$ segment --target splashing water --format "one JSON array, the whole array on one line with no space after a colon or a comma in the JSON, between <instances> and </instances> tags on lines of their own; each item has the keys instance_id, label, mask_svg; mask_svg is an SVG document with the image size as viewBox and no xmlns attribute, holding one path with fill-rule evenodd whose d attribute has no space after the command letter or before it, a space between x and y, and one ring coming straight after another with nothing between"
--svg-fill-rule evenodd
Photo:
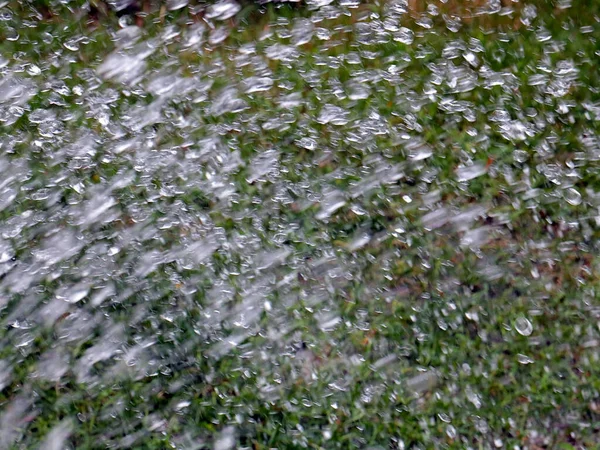
<instances>
[{"instance_id":1,"label":"splashing water","mask_svg":"<svg viewBox=\"0 0 600 450\"><path fill-rule=\"evenodd\" d=\"M352 0L255 7L229 0L204 5L184 1L137 2L50 2L45 6L0 2L0 252L0 448L251 448L260 444L280 448L554 448L563 443L590 447L598 441L598 391L594 381L598 345L597 262L599 214L600 108L597 80L598 7L578 15L577 2L560 2L551 10L528 1L420 2L393 0L368 5Z\"/></svg>"}]
</instances>

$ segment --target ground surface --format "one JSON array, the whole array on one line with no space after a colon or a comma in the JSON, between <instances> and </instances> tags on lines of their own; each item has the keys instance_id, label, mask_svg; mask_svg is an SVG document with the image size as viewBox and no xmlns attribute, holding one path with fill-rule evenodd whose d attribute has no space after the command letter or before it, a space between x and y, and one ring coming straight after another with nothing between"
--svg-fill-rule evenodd
<instances>
[{"instance_id":1,"label":"ground surface","mask_svg":"<svg viewBox=\"0 0 600 450\"><path fill-rule=\"evenodd\" d=\"M0 449L52 449L411 448L488 449L596 448L600 439L600 311L599 290L600 160L599 7L582 2L388 2L365 4L349 0L282 8L222 3L209 7L174 2L118 17L101 3L0 2Z\"/></svg>"}]
</instances>

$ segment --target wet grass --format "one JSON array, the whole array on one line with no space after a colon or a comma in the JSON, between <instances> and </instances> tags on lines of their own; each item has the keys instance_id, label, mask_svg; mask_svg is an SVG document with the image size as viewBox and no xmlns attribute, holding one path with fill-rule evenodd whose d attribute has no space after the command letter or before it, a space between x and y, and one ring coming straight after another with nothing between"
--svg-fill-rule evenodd
<instances>
[{"instance_id":1,"label":"wet grass","mask_svg":"<svg viewBox=\"0 0 600 450\"><path fill-rule=\"evenodd\" d=\"M16 334L7 321L24 299L13 293L2 312L0 359L12 364L10 379L0 394L3 418L20 402L33 405L2 445L15 449L39 447L49 432L62 422L70 425L69 448L212 448L229 425L235 427L236 448L463 448L594 449L600 439L599 303L597 200L585 191L598 189L598 159L582 143L582 134L597 135L598 119L587 106L598 104L597 41L600 37L595 8L574 1L572 8L556 10L539 1L537 24L543 24L561 46L552 54L539 38L539 29L522 25L518 4L512 14L468 19L454 38L481 40L479 56L492 70L510 72L520 81L517 89L504 84L454 95L468 105L453 125L438 102L414 108L415 92L422 92L431 73L426 66L439 60L448 38L443 17L435 16L432 30L422 30L407 16L403 24L416 31L419 46L394 42L378 44L378 57L362 63L361 69L386 70L400 53L412 60L402 71L403 84L374 87L366 100L344 103L353 121L374 110L386 118L402 133L420 135L436 155L425 163L412 162L397 136L376 136L372 142L349 144L330 125L315 126L321 156L296 145L304 126L298 120L284 130L235 130L241 127L236 114L208 117L189 98L171 106L174 111L199 122L197 135L181 136L174 127L157 123L150 136L159 145L178 147L219 125L246 162L273 145L281 148L289 183L326 177L341 167L368 167L370 154L386 149L386 162L405 165L403 179L377 187L355 201L366 213L358 214L346 204L324 224L314 218L319 206L304 207L300 198L284 211L263 210L260 228L247 212L274 195L274 182L247 183L249 168L242 168L233 179L244 193L231 210L219 209L213 194L181 185L180 201L191 215L207 216L228 235L256 232L263 249L276 249L271 231L281 223L295 224L285 243L310 263L299 267L295 289L272 291L266 298L275 305L288 305L278 317L263 311L253 332L238 348L220 358L211 357L211 348L230 331L222 328L216 337L195 328L203 319L212 277L243 270L243 255L216 252L211 258L211 273L170 263L147 276L151 298L137 297L69 311L36 334L29 345L22 345L27 328ZM63 82L71 89L82 85L82 69L97 66L111 50L118 19L107 12L98 21L76 11L67 18L63 9L49 15L25 3L11 2L12 18L0 25L1 56L44 66L56 50L73 62L46 68L51 73L69 72ZM156 339L153 356L161 363L135 378L119 375L93 383L79 383L71 367L54 383L36 377L41 357L53 349L59 336L81 318L84 310L136 329L132 335ZM268 7L264 13L250 7L226 26L233 32L224 44L203 52L184 51L179 60L191 70L221 57L225 66L209 96L232 80L248 76L233 60L239 46L252 41L260 52L273 42L256 41L278 19L293 19L310 13L301 9ZM290 84L307 101L294 115L313 117L322 104L336 98L331 92L321 92L297 71L318 70L319 83L351 79L352 67L322 68L318 58L356 51L352 27L329 52L311 44L303 45L300 63L268 62L274 77ZM324 330L309 296L301 295L303 283L316 283L326 272L309 264L323 255L320 247L336 252L356 277L331 293L340 324ZM446 224L423 233L425 184L426 170L436 170L435 188L449 214L480 205L487 207L467 228L488 227L486 241L471 248L464 244L465 230ZM568 113L556 114L561 99L539 100L540 90L526 82L542 65L568 59L573 60L580 73L568 96ZM553 120L543 131L517 144L506 140L487 119L487 113L503 106L516 118L529 108ZM38 132L25 116L0 130L14 142L3 144L8 155L26 155L36 162L41 182L61 170L31 148ZM185 9L174 12L160 10L142 18L146 36L157 36L170 25L188 27L202 19ZM100 152L98 164L77 168L77 175L87 186L113 179L122 167ZM281 91L245 96L249 107L243 114L262 124L272 118ZM560 163L563 173L576 168L577 176L560 178L585 196L585 202L570 204L542 166ZM91 336L66 349L65 360L78 361L100 339L106 338L104 322L94 324ZM70 133L85 128L105 133L72 94ZM370 3L328 23L328 27L352 26L382 7ZM487 174L466 183L455 180L458 166L472 161L486 166ZM151 189L133 186L117 191L120 204L154 199ZM3 223L25 212L43 209L35 199L23 199L0 213ZM150 97L122 99L110 105L112 117L122 117L135 102L153 102ZM353 253L348 244L361 231L386 235ZM107 237L135 227L134 210L106 228ZM37 292L41 305L53 300L60 282L48 278ZM365 175L356 172L331 182L339 190L350 191ZM181 240L187 230L174 229L153 246L162 250ZM45 236L37 228L27 228L19 239L34 248ZM50 93L42 91L28 103L28 112L46 105ZM516 323L526 316L534 326L530 336L518 332ZM74 37L85 37L76 50L64 50L65 42ZM101 360L92 370L100 378L111 366ZM296 347L271 337L279 332L292 337ZM62 192L64 205L78 194L72 187ZM148 61L151 68L162 68L164 53ZM230 303L243 304L245 292L240 288ZM117 293L130 288L125 278L117 280ZM152 312L136 322L135 312L147 307ZM439 6L453 11L462 5L451 1ZM181 289L193 283L197 292L186 296ZM164 182L159 173L152 182L157 192ZM24 243L14 257L25 258L28 250ZM539 189L535 197L524 198L524 190ZM411 1L416 17L424 8ZM528 187L519 184L526 168ZM312 171L305 179L297 167ZM157 221L167 213L156 208ZM474 121L463 119L475 109ZM481 2L469 2L469 12ZM46 43L44 31L55 37ZM9 40L16 29L21 38ZM524 153L515 159L515 146ZM419 385L419 374L429 377ZM553 150L543 152L549 140Z\"/></svg>"}]
</instances>

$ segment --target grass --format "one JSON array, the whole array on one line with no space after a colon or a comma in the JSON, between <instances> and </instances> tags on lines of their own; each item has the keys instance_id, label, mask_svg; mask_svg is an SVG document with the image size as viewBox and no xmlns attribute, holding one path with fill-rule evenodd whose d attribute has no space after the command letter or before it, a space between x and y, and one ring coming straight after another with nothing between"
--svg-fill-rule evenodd
<instances>
[{"instance_id":1,"label":"grass","mask_svg":"<svg viewBox=\"0 0 600 450\"><path fill-rule=\"evenodd\" d=\"M296 19L320 14L307 8L267 7L262 13L250 6L225 26L231 33L222 45L186 47L185 40L202 18L187 8L171 12L158 9L143 17L143 39L164 35L170 25L180 32L147 59L148 70L139 86L130 87L97 78L93 71L114 48L118 19L109 13L94 21L80 7L46 4L52 14L39 14L40 4L9 2L9 18L0 23L1 56L9 60L9 70L39 86L16 122L2 126L2 150L22 179L15 180L16 200L0 211L4 239L10 241L15 266L3 268L0 359L6 381L0 395L2 448L49 448L44 441L52 430L67 430L64 444L73 448L214 448L233 432L236 448L444 448L598 448L600 403L598 365L597 175L598 77L595 62L599 37L597 8L575 0L567 10L537 1L537 15L528 26L521 21L524 4L516 3L512 14L463 18L461 30L452 34L441 15L432 17L433 28L422 28L406 13L400 24L414 30L415 43L394 41L380 28L367 32L359 24L376 23L390 14L383 3L364 4L316 24L335 33L330 41L313 40L297 49L300 57L289 61L263 57L273 44L284 42ZM173 73L205 86L165 99L158 122L137 128L161 96L146 90L148 79ZM276 81L268 91L240 95L247 106L243 111L214 114L213 104L226 88L263 73ZM48 108L72 116L50 135L29 119L34 110ZM338 126L318 120L323 104L338 105L348 112L348 124ZM458 82L476 76L476 87L458 93L442 64L448 61L464 69ZM80 223L98 200L109 194L117 203L92 223ZM330 191L338 192L347 202L324 220L316 219ZM511 122L492 122L496 109L530 128L522 140L511 138ZM73 254L46 267L38 255L41 249L76 248ZM60 296L86 280L92 284L83 300L65 306ZM339 93L351 79L369 87L369 97L355 100ZM486 167L486 173L465 183L457 180L457 168L474 163ZM257 156L275 148L277 165L250 182L246 181L262 165ZM186 248L214 238L219 244L205 259L184 253ZM407 136L429 146L433 156L421 161L411 159ZM471 69L462 57L451 60L451 41L482 63ZM217 177L236 191L229 202L205 180ZM45 81L65 85L62 110L49 105L59 87L39 88ZM288 109L279 106L286 93L299 93L300 105ZM556 73L567 61L578 69L576 80ZM426 215L445 207L447 212L439 226L430 224ZM530 336L519 334L515 324L526 317L533 325ZM582 194L581 204L564 201L568 186ZM15 67L35 63L43 74L28 76ZM50 361L64 362L65 370L43 375ZM548 75L548 89L530 82L536 74ZM297 145L304 136L316 139L315 151ZM361 56L358 66L341 57L351 51ZM281 248L291 252L281 263L271 262ZM568 85L563 96L551 95L561 82ZM208 137L218 142L211 151L202 153ZM250 42L258 58L238 50ZM155 255L163 256L163 263L144 269ZM109 288L105 301L93 301L102 288ZM101 125L100 113L107 113L112 128ZM117 153L115 148L130 138L134 144ZM372 237L364 246L355 244L365 232ZM16 285L28 276L34 281L20 290ZM455 12L458 1L437 5ZM466 240L477 229L484 239ZM110 356L86 362L106 350ZM426 9L415 3L414 16ZM78 40L76 51L64 46ZM465 217L474 206L482 211ZM19 40L6 40L17 30Z\"/></svg>"}]
</instances>

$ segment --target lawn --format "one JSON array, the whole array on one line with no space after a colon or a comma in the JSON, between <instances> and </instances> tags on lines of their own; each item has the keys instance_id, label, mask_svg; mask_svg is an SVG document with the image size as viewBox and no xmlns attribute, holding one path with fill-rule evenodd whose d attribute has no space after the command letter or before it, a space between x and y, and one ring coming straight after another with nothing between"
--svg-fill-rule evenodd
<instances>
[{"instance_id":1,"label":"lawn","mask_svg":"<svg viewBox=\"0 0 600 450\"><path fill-rule=\"evenodd\" d=\"M0 2L0 441L0 449L371 449L600 449L600 262L595 255L600 251L600 3L579 1L311 1L298 5L146 3L138 10L115 11L100 1L9 1Z\"/></svg>"}]
</instances>

